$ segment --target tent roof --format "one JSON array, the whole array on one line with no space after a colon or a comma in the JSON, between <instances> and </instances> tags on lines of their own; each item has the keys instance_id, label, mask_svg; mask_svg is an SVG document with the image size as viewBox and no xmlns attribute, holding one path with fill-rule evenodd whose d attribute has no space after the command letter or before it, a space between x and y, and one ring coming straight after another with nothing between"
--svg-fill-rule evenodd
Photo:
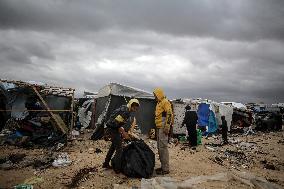
<instances>
[{"instance_id":1,"label":"tent roof","mask_svg":"<svg viewBox=\"0 0 284 189\"><path fill-rule=\"evenodd\" d=\"M144 91L143 90L131 87L116 83L110 83L99 90L97 97L97 98L102 97L108 96L110 95L121 96L139 98L145 98L154 99L154 95L151 93Z\"/></svg>"},{"instance_id":2,"label":"tent roof","mask_svg":"<svg viewBox=\"0 0 284 189\"><path fill-rule=\"evenodd\" d=\"M246 110L247 109L245 105L241 103L233 102L221 102L222 104L229 105L235 108L242 109Z\"/></svg>"},{"instance_id":3,"label":"tent roof","mask_svg":"<svg viewBox=\"0 0 284 189\"><path fill-rule=\"evenodd\" d=\"M49 86L40 82L30 81L29 82L19 81L8 80L0 79L0 84L2 84L6 90L8 89L12 89L17 87L22 88L27 88L31 86L40 86L41 90L38 92L44 93L50 95L60 96L65 97L72 97L74 94L75 89L70 88L66 88L60 87Z\"/></svg>"}]
</instances>

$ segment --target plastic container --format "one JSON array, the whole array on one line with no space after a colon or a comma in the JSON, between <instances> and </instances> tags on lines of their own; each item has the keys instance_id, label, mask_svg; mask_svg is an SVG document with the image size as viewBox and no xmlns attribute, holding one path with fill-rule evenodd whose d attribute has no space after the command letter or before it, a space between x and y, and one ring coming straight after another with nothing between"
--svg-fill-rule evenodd
<instances>
[{"instance_id":1,"label":"plastic container","mask_svg":"<svg viewBox=\"0 0 284 189\"><path fill-rule=\"evenodd\" d=\"M197 144L200 145L202 144L202 132L199 128L197 131Z\"/></svg>"}]
</instances>

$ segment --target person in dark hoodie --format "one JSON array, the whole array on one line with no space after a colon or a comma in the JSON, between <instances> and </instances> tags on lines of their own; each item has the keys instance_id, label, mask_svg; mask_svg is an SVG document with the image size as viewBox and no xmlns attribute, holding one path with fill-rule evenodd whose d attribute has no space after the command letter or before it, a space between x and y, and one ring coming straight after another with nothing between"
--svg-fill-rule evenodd
<instances>
[{"instance_id":1,"label":"person in dark hoodie","mask_svg":"<svg viewBox=\"0 0 284 189\"><path fill-rule=\"evenodd\" d=\"M221 116L222 123L221 127L222 131L222 134L223 144L228 144L227 133L228 133L228 129L227 122L225 118L225 116Z\"/></svg>"},{"instance_id":2,"label":"person in dark hoodie","mask_svg":"<svg viewBox=\"0 0 284 189\"><path fill-rule=\"evenodd\" d=\"M123 105L114 111L111 115L109 119L106 124L107 128L109 128L109 129L111 136L112 143L107 154L104 162L102 167L105 168L111 168L109 164L114 153L116 150L116 153L120 153L122 150L122 139L129 139L129 134L125 131L124 126L127 122L130 117L132 112L136 112L138 110L139 106L139 101L136 99L131 99L128 103L127 105Z\"/></svg>"},{"instance_id":3,"label":"person in dark hoodie","mask_svg":"<svg viewBox=\"0 0 284 189\"><path fill-rule=\"evenodd\" d=\"M191 148L195 149L197 145L197 132L196 127L198 119L197 113L195 111L191 111L191 106L187 105L185 108L186 110L184 119L182 123L182 126L186 125L186 126L188 133L188 139L190 147L193 147Z\"/></svg>"}]
</instances>

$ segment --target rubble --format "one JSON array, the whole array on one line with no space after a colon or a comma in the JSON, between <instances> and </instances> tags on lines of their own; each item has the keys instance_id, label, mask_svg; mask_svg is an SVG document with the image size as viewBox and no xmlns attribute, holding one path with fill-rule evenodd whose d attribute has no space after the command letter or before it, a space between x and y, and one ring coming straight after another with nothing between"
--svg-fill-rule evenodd
<instances>
[{"instance_id":1,"label":"rubble","mask_svg":"<svg viewBox=\"0 0 284 189\"><path fill-rule=\"evenodd\" d=\"M73 162L69 159L69 155L66 153L62 153L60 154L59 154L57 159L56 159L52 162L52 166L57 167L63 167L68 166Z\"/></svg>"},{"instance_id":2,"label":"rubble","mask_svg":"<svg viewBox=\"0 0 284 189\"><path fill-rule=\"evenodd\" d=\"M97 168L95 167L91 167L89 168L84 168L79 170L72 179L70 184L67 185L68 188L74 188L78 186L78 184L88 176L88 174L93 174L91 173L97 172Z\"/></svg>"},{"instance_id":3,"label":"rubble","mask_svg":"<svg viewBox=\"0 0 284 189\"><path fill-rule=\"evenodd\" d=\"M58 143L66 143L66 135L69 131L69 127L73 128L73 114L71 113L73 110L73 100L74 90L65 88L46 86L48 85L35 84L19 81L14 81L0 80L0 83L13 83L12 87L5 90L8 96L4 107L1 107L1 111L6 111L7 117L4 127L0 129L0 142L1 146L6 144L29 148L40 147L50 147L55 145ZM66 109L69 105L70 109Z\"/></svg>"}]
</instances>

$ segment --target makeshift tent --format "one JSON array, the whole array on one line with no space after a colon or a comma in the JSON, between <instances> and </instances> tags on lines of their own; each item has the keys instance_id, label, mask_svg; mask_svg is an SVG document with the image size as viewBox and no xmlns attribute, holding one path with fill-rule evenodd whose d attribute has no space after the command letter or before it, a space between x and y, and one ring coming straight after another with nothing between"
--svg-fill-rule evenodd
<instances>
[{"instance_id":1,"label":"makeshift tent","mask_svg":"<svg viewBox=\"0 0 284 189\"><path fill-rule=\"evenodd\" d=\"M40 141L37 139L43 137L48 140L48 138L55 138L55 132L57 136L66 135L73 126L73 115L74 89L58 87L53 87L33 82L11 81L1 80L0 81L4 87L8 97L7 100L6 109L1 109L1 111L7 112L11 115L5 124L4 129L20 133L24 136L28 136L32 141Z\"/></svg>"},{"instance_id":2,"label":"makeshift tent","mask_svg":"<svg viewBox=\"0 0 284 189\"><path fill-rule=\"evenodd\" d=\"M210 105L210 109L215 113L216 121L217 121L217 125L221 125L222 124L221 117L221 116L225 116L226 122L227 120L228 130L230 131L232 120L233 111L233 107L219 103L215 102L212 102Z\"/></svg>"},{"instance_id":3,"label":"makeshift tent","mask_svg":"<svg viewBox=\"0 0 284 189\"><path fill-rule=\"evenodd\" d=\"M189 99L176 99L178 100L173 100L172 103L174 116L173 133L174 135L185 134L186 134L186 127L182 127L182 123L185 115L185 108L188 104L189 105L191 106L191 110L196 111L198 106L198 103Z\"/></svg>"},{"instance_id":4,"label":"makeshift tent","mask_svg":"<svg viewBox=\"0 0 284 189\"><path fill-rule=\"evenodd\" d=\"M186 105L190 105L192 110L197 111L198 117L198 124L202 127L207 128L207 132L212 133L216 131L221 123L221 116L225 116L228 126L229 130L230 128L232 119L233 109L232 107L226 105L211 101L207 101L200 99L193 100L191 99L177 99L179 100L174 100L172 101L174 114L174 120L173 133L176 134L186 134L186 128L181 126L182 122L184 118L185 110Z\"/></svg>"},{"instance_id":5,"label":"makeshift tent","mask_svg":"<svg viewBox=\"0 0 284 189\"><path fill-rule=\"evenodd\" d=\"M242 109L247 110L247 108L244 104L236 102L221 102L222 104L230 106L234 108Z\"/></svg>"},{"instance_id":6,"label":"makeshift tent","mask_svg":"<svg viewBox=\"0 0 284 189\"><path fill-rule=\"evenodd\" d=\"M139 127L142 133L144 134L148 133L150 129L155 127L154 117L155 111L156 102L154 97L152 93L150 93L134 88L115 83L110 83L99 90L96 100L95 105L95 110L94 119L96 126L100 126L105 124L108 119L113 111L122 105L126 105L128 101L132 98L136 98L140 101L140 106L139 110L135 114L136 119ZM100 128L95 128L95 134L99 129Z\"/></svg>"}]
</instances>

